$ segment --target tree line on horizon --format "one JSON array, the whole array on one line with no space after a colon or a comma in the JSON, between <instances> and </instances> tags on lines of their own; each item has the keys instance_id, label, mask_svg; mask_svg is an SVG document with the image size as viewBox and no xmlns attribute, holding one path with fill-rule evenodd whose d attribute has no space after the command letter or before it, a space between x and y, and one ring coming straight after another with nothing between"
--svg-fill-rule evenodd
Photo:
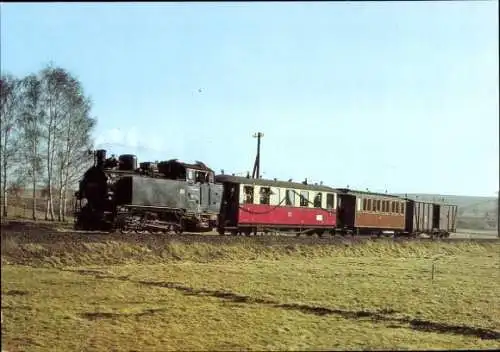
<instances>
[{"instance_id":1,"label":"tree line on horizon","mask_svg":"<svg viewBox=\"0 0 500 352\"><path fill-rule=\"evenodd\" d=\"M33 205L32 218L36 220L37 191L44 190L46 206L45 219L65 221L68 193L77 183L82 173L92 162L92 156L88 152L92 147L92 133L96 125L96 119L91 116L92 101L86 94L80 81L65 69L50 64L39 71L20 78L6 72L1 71L0 92L0 170L2 202L1 207L2 218L8 216L8 197L27 187L31 188Z\"/></svg>"}]
</instances>

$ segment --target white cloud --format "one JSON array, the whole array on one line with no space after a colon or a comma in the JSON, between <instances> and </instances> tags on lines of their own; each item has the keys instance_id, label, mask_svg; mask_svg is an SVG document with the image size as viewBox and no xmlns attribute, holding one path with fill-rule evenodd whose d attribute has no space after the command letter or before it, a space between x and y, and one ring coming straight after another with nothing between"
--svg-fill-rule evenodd
<instances>
[{"instance_id":1,"label":"white cloud","mask_svg":"<svg viewBox=\"0 0 500 352\"><path fill-rule=\"evenodd\" d=\"M133 126L127 129L113 128L97 135L95 142L95 148L108 147L115 147L135 149L142 149L148 151L163 151L165 147L162 139L155 135L149 135L142 133L139 129Z\"/></svg>"}]
</instances>

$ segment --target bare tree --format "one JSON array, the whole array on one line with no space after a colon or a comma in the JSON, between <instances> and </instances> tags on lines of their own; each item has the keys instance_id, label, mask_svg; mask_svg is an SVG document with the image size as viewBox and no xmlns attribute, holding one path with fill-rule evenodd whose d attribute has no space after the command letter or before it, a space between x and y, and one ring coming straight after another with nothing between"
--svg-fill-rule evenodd
<instances>
[{"instance_id":1,"label":"bare tree","mask_svg":"<svg viewBox=\"0 0 500 352\"><path fill-rule=\"evenodd\" d=\"M43 109L41 109L42 86L40 81L36 75L29 75L23 79L21 83L22 87L22 105L19 122L20 132L20 139L24 146L20 151L23 158L21 165L26 165L26 168L21 166L20 172L25 174L32 181L33 202L32 217L36 221L36 194L37 184L39 180L38 176L43 171L43 160L40 154L40 147L43 135L42 128L45 116Z\"/></svg>"},{"instance_id":2,"label":"bare tree","mask_svg":"<svg viewBox=\"0 0 500 352\"><path fill-rule=\"evenodd\" d=\"M2 216L6 217L8 213L7 207L8 201L8 176L15 162L17 139L17 131L15 131L16 122L19 118L20 98L20 89L21 85L19 79L7 74L2 74L0 84L0 147L1 169L1 191L3 196L2 209Z\"/></svg>"},{"instance_id":3,"label":"bare tree","mask_svg":"<svg viewBox=\"0 0 500 352\"><path fill-rule=\"evenodd\" d=\"M46 116L44 129L45 133L46 149L46 158L45 163L46 167L47 199L47 204L45 218L54 220L55 216L54 213L53 190L55 182L54 167L58 147L61 143L61 139L67 138L64 127L70 119L69 116L73 107L72 95L76 92L77 81L73 79L67 71L61 68L50 65L41 72L40 77L43 89L43 106Z\"/></svg>"},{"instance_id":4,"label":"bare tree","mask_svg":"<svg viewBox=\"0 0 500 352\"><path fill-rule=\"evenodd\" d=\"M86 151L92 148L91 133L97 121L90 117L91 105L90 99L85 97L81 83L65 69L49 65L38 73L30 75L20 80L8 75L2 75L1 88L1 124L0 135L1 167L3 203L3 215L7 214L8 178L10 183L23 186L27 181L33 184L33 219L36 219L36 199L37 191L42 181L46 203L45 219L55 220L55 196L58 195L58 220L65 220L67 193L84 171L93 162ZM17 167L15 177L8 177L9 170L13 171ZM56 194L54 186L58 188Z\"/></svg>"},{"instance_id":5,"label":"bare tree","mask_svg":"<svg viewBox=\"0 0 500 352\"><path fill-rule=\"evenodd\" d=\"M91 104L90 99L84 97L83 90L79 82L71 77L65 91L65 107L64 120L59 129L57 144L56 161L57 175L59 194L58 205L59 203L58 221L65 220L68 191L74 184L83 171L90 166L92 159L87 152L91 147L91 133L96 121L90 117Z\"/></svg>"}]
</instances>

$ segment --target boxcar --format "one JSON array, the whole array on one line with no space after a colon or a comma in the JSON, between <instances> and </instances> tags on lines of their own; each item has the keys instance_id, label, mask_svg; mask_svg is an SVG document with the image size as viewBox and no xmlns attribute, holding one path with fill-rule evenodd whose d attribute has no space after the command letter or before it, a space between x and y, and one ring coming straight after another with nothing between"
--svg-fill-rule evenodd
<instances>
[{"instance_id":1,"label":"boxcar","mask_svg":"<svg viewBox=\"0 0 500 352\"><path fill-rule=\"evenodd\" d=\"M218 232L223 235L226 231L248 234L263 231L288 231L297 233L306 232L310 234L314 233L321 235L326 231L332 231L336 225L337 194L335 189L325 186L273 180L259 179L225 175L216 175L216 182L223 183L223 193L221 209L218 224Z\"/></svg>"},{"instance_id":2,"label":"boxcar","mask_svg":"<svg viewBox=\"0 0 500 352\"><path fill-rule=\"evenodd\" d=\"M405 233L409 235L414 235L425 234L431 236L448 237L450 233L456 231L456 222L457 206L453 205L434 203L407 199L407 207L406 226Z\"/></svg>"},{"instance_id":3,"label":"boxcar","mask_svg":"<svg viewBox=\"0 0 500 352\"><path fill-rule=\"evenodd\" d=\"M434 203L419 201L408 199L407 204L406 229L405 232L412 235L425 234L431 235L436 232L439 227L439 209Z\"/></svg>"},{"instance_id":4,"label":"boxcar","mask_svg":"<svg viewBox=\"0 0 500 352\"><path fill-rule=\"evenodd\" d=\"M448 237L451 232L456 232L456 218L458 209L457 205L443 204L437 204L439 211L439 225L438 229L440 233L446 237Z\"/></svg>"},{"instance_id":5,"label":"boxcar","mask_svg":"<svg viewBox=\"0 0 500 352\"><path fill-rule=\"evenodd\" d=\"M339 206L338 227L343 231L354 232L357 234L395 234L404 232L405 226L405 220L406 204L405 200L393 195L359 191L347 189L338 189L339 199Z\"/></svg>"}]
</instances>

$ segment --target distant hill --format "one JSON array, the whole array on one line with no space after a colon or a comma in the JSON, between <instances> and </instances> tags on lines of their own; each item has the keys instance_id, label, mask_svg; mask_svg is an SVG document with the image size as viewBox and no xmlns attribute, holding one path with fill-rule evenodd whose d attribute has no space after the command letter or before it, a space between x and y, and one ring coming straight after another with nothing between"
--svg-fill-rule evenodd
<instances>
[{"instance_id":1,"label":"distant hill","mask_svg":"<svg viewBox=\"0 0 500 352\"><path fill-rule=\"evenodd\" d=\"M497 228L497 220L498 210L497 212L498 199L495 197L459 196L449 195L427 194L407 194L407 198L429 201L443 202L458 205L458 212L457 227L464 229L493 230ZM399 194L400 197L405 195Z\"/></svg>"}]
</instances>

